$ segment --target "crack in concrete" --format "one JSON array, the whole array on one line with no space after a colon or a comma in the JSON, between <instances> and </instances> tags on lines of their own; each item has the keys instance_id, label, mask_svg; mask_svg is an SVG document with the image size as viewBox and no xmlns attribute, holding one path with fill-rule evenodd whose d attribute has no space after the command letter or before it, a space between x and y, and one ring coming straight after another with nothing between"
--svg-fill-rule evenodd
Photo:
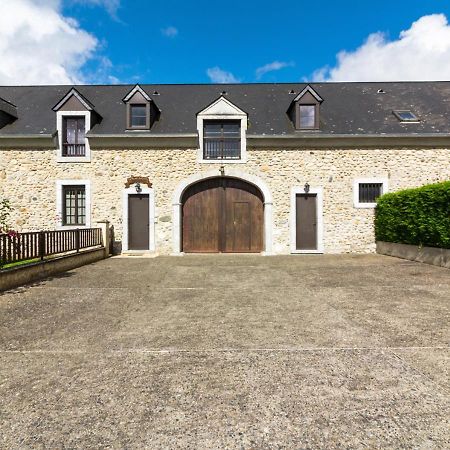
<instances>
[{"instance_id":1,"label":"crack in concrete","mask_svg":"<svg viewBox=\"0 0 450 450\"><path fill-rule=\"evenodd\" d=\"M282 352L286 353L303 352L319 352L328 351L332 352L359 351L388 351L407 364L401 357L394 352L394 350L408 350L412 351L421 350L450 350L449 346L424 346L420 347L338 347L284 348L226 348L206 349L202 348L192 349L145 349L145 348L118 350L101 350L103 351L88 350L0 350L0 354L93 354L117 354L140 353L166 354L170 353L174 354L179 353L253 353Z\"/></svg>"}]
</instances>

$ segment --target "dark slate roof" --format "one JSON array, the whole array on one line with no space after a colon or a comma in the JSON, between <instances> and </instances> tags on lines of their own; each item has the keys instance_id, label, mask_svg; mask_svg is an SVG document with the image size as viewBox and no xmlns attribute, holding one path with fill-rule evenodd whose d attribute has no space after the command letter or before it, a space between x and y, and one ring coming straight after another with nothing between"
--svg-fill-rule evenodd
<instances>
[{"instance_id":1,"label":"dark slate roof","mask_svg":"<svg viewBox=\"0 0 450 450\"><path fill-rule=\"evenodd\" d=\"M355 82L351 83L314 83L310 84L324 100L321 106L321 125L319 133L326 134L367 135L373 134L450 133L450 82ZM286 113L295 95L289 92L299 93L307 84L303 83L283 83L279 84L249 84L141 85L153 100L161 112L159 120L152 127L150 134L175 134L196 133L196 114L217 99L223 91L227 91L226 98L249 114L248 135L298 135ZM49 134L56 132L55 112L51 110L73 86L22 86L18 87L0 87L0 97L17 106L18 119L0 130L0 135ZM123 134L126 130L125 104L121 101L135 85L80 85L75 88L92 104L102 120L91 129L91 134ZM417 124L401 124L391 112L397 110L412 110L422 121ZM384 89L384 94L377 92ZM156 90L160 95L153 95Z\"/></svg>"}]
</instances>

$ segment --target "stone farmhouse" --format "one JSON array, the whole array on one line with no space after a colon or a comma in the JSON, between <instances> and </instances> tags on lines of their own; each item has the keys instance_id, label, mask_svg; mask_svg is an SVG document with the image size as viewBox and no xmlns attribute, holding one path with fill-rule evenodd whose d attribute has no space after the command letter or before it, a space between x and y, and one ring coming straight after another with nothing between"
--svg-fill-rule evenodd
<instances>
[{"instance_id":1,"label":"stone farmhouse","mask_svg":"<svg viewBox=\"0 0 450 450\"><path fill-rule=\"evenodd\" d=\"M373 219L377 196L387 192L450 179L450 82L379 82L373 83L354 83L194 85L106 85L0 87L0 198L8 198L13 206L12 226L19 231L92 227L99 221L108 220L114 228L117 249L123 252L152 252L162 254L177 254L192 252L259 252L267 254L370 252L375 249Z\"/></svg>"}]
</instances>

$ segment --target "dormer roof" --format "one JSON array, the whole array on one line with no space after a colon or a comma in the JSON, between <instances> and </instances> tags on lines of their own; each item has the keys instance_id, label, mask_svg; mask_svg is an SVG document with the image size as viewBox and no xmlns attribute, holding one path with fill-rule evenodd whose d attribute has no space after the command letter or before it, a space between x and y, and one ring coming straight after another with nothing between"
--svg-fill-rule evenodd
<instances>
[{"instance_id":1,"label":"dormer roof","mask_svg":"<svg viewBox=\"0 0 450 450\"><path fill-rule=\"evenodd\" d=\"M323 102L323 100L317 92L309 85L307 85L294 99L294 101L299 101L306 93L310 93L319 103Z\"/></svg>"},{"instance_id":2,"label":"dormer roof","mask_svg":"<svg viewBox=\"0 0 450 450\"><path fill-rule=\"evenodd\" d=\"M144 98L146 100L150 102L152 100L151 99L145 91L146 90L142 89L138 84L123 98L123 102L128 102L136 93L140 93Z\"/></svg>"},{"instance_id":3,"label":"dormer roof","mask_svg":"<svg viewBox=\"0 0 450 450\"><path fill-rule=\"evenodd\" d=\"M88 111L93 111L94 109L94 105L81 94L80 93L77 89L73 88L52 108L54 111L58 111L70 98L74 96Z\"/></svg>"},{"instance_id":4,"label":"dormer roof","mask_svg":"<svg viewBox=\"0 0 450 450\"><path fill-rule=\"evenodd\" d=\"M248 114L233 103L227 99L222 95L221 96L208 105L207 107L197 113L197 115L212 115L217 116L224 115L228 116L233 115L240 116L245 115L247 116Z\"/></svg>"},{"instance_id":5,"label":"dormer roof","mask_svg":"<svg viewBox=\"0 0 450 450\"><path fill-rule=\"evenodd\" d=\"M12 117L12 118L17 119L18 117L17 111L17 107L13 104L0 97L0 111L5 113Z\"/></svg>"}]
</instances>

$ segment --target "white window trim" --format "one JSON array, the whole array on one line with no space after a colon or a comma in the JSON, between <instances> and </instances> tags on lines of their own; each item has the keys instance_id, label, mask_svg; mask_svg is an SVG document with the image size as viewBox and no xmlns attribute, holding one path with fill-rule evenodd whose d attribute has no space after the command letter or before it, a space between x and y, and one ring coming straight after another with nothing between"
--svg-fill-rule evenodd
<instances>
[{"instance_id":1,"label":"white window trim","mask_svg":"<svg viewBox=\"0 0 450 450\"><path fill-rule=\"evenodd\" d=\"M91 111L57 111L57 125L58 139L57 158L57 162L75 162L91 162L91 155L89 139L85 136L85 157L72 157L62 156L63 140L63 118L66 117L85 116L85 133L87 134L91 127Z\"/></svg>"},{"instance_id":2,"label":"white window trim","mask_svg":"<svg viewBox=\"0 0 450 450\"><path fill-rule=\"evenodd\" d=\"M313 250L300 250L296 248L296 198L297 194L305 194L304 186L294 186L291 190L290 215L290 250L292 254L320 254L324 253L323 230L323 187L310 187L308 193L309 194L316 194L317 200L316 216L317 224L317 241L316 245L317 249Z\"/></svg>"},{"instance_id":3,"label":"white window trim","mask_svg":"<svg viewBox=\"0 0 450 450\"><path fill-rule=\"evenodd\" d=\"M156 243L155 224L156 220L155 209L155 202L154 189L142 186L141 188L140 194L149 194L149 250L138 250L144 252L148 251L153 252L156 250ZM130 187L123 190L122 201L123 216L122 223L123 230L122 237L122 252L132 251L136 250L129 250L128 245L128 212L129 194L137 194L135 185Z\"/></svg>"},{"instance_id":4,"label":"white window trim","mask_svg":"<svg viewBox=\"0 0 450 450\"><path fill-rule=\"evenodd\" d=\"M364 209L372 209L376 207L376 203L359 203L359 184L368 183L382 183L382 195L388 192L388 179L381 177L373 177L371 178L360 178L354 179L353 184L353 202L355 208Z\"/></svg>"},{"instance_id":5,"label":"white window trim","mask_svg":"<svg viewBox=\"0 0 450 450\"><path fill-rule=\"evenodd\" d=\"M218 164L241 164L247 162L247 147L246 142L247 120L247 115L237 114L231 115L199 115L197 118L197 126L199 137L199 147L197 157L197 161L201 163ZM240 120L241 142L241 157L239 160L235 159L203 159L204 151L204 127L203 120Z\"/></svg>"},{"instance_id":6,"label":"white window trim","mask_svg":"<svg viewBox=\"0 0 450 450\"><path fill-rule=\"evenodd\" d=\"M91 228L91 184L90 180L56 180L56 215L57 223L56 228L64 230L66 229L87 228ZM86 210L86 225L64 225L62 220L63 216L63 186L69 186L67 185L85 186L85 190L86 204L85 206Z\"/></svg>"},{"instance_id":7,"label":"white window trim","mask_svg":"<svg viewBox=\"0 0 450 450\"><path fill-rule=\"evenodd\" d=\"M213 103L197 114L197 128L199 139L199 147L197 153L197 162L201 163L216 164L242 164L247 162L247 145L246 141L247 123L247 114L231 102L222 96ZM224 159L212 160L203 158L204 150L204 120L240 120L241 140L241 156L239 160L235 159L228 160ZM225 108L222 113L221 108Z\"/></svg>"}]
</instances>

